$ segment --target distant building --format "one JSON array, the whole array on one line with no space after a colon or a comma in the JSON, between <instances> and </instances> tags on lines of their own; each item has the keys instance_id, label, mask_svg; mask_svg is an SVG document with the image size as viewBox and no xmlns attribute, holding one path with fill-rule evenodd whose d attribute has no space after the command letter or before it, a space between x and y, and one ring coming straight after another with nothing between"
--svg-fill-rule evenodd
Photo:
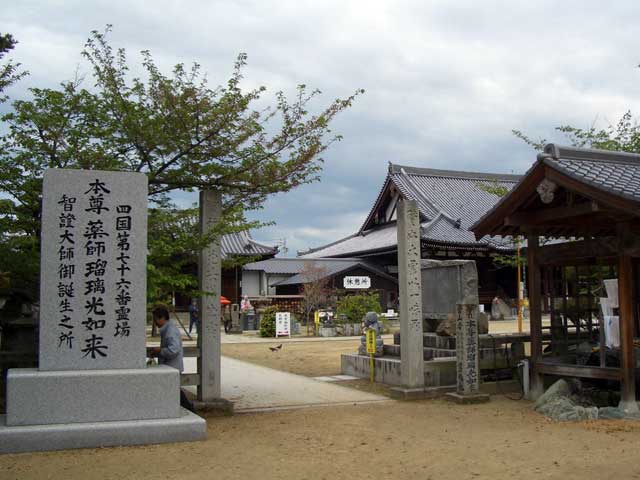
<instances>
[{"instance_id":1,"label":"distant building","mask_svg":"<svg viewBox=\"0 0 640 480\"><path fill-rule=\"evenodd\" d=\"M475 260L478 266L480 303L489 304L500 290L512 298L517 296L515 270L510 268L498 268L493 261L495 255L514 254L514 245L509 238L484 236L478 240L468 229L492 208L501 197L492 191L510 191L522 177L515 175L467 172L412 167L390 164L384 184L365 221L357 232L347 237L323 246L299 253L299 259L330 258L360 258L389 274L397 275L396 207L400 199L415 200L419 206L422 232L422 258L444 259L459 258Z\"/></svg>"},{"instance_id":2,"label":"distant building","mask_svg":"<svg viewBox=\"0 0 640 480\"><path fill-rule=\"evenodd\" d=\"M254 297L261 297L279 295L299 295L303 285L315 280L322 279L327 282L327 287L333 290L338 289L353 293L362 292L377 292L380 297L381 309L394 308L397 297L397 280L391 275L382 270L378 265L359 258L321 259L273 258L267 260L246 264L243 268L243 274L242 293ZM321 274L310 278L308 266L315 268Z\"/></svg>"},{"instance_id":3,"label":"distant building","mask_svg":"<svg viewBox=\"0 0 640 480\"><path fill-rule=\"evenodd\" d=\"M242 269L242 263L253 260L263 260L274 257L278 252L278 247L274 246L269 246L256 241L252 238L249 230L225 235L221 239L221 252L223 263L221 284L221 294L233 303L240 303L241 297ZM191 300L183 295L176 293L176 306L183 309L187 308ZM194 263L187 268L196 278L198 274L198 268L197 263Z\"/></svg>"},{"instance_id":4,"label":"distant building","mask_svg":"<svg viewBox=\"0 0 640 480\"><path fill-rule=\"evenodd\" d=\"M264 260L275 256L278 252L278 248L274 246L269 246L258 242L253 239L249 231L243 231L231 234L224 235L221 240L221 252L223 261L222 278L222 294L233 303L240 303L241 297L241 284L243 280L242 276L243 272L242 265L234 265L225 267L224 263L235 263L234 260L246 261L246 259Z\"/></svg>"}]
</instances>

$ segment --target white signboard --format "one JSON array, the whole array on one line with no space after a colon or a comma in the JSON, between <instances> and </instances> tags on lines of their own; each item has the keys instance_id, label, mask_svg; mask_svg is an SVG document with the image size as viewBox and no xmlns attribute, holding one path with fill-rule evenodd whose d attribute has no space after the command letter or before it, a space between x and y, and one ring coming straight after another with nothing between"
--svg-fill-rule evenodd
<instances>
[{"instance_id":1,"label":"white signboard","mask_svg":"<svg viewBox=\"0 0 640 480\"><path fill-rule=\"evenodd\" d=\"M276 338L282 336L291 336L290 329L290 312L276 312L276 332L275 334Z\"/></svg>"},{"instance_id":2,"label":"white signboard","mask_svg":"<svg viewBox=\"0 0 640 480\"><path fill-rule=\"evenodd\" d=\"M343 282L344 288L349 289L369 289L371 286L371 281L370 277L366 276L345 276Z\"/></svg>"}]
</instances>

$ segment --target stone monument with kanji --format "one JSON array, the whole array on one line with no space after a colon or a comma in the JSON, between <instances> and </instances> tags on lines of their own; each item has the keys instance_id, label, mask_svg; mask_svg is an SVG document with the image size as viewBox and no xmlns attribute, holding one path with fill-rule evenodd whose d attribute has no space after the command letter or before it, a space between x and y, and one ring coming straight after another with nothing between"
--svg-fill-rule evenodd
<instances>
[{"instance_id":1,"label":"stone monument with kanji","mask_svg":"<svg viewBox=\"0 0 640 480\"><path fill-rule=\"evenodd\" d=\"M41 237L40 319L39 330L39 367L35 369L10 369L7 376L7 412L0 424L0 452L13 452L199 440L206 436L206 424L203 419L181 408L179 404L180 375L177 370L167 366L145 367L147 219L147 176L140 173L53 169L44 174Z\"/></svg>"}]
</instances>

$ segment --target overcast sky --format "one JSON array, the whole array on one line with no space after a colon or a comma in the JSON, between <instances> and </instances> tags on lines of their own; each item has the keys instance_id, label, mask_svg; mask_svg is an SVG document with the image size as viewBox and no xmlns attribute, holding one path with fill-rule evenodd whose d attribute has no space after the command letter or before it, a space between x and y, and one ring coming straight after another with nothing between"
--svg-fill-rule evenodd
<instances>
[{"instance_id":1,"label":"overcast sky","mask_svg":"<svg viewBox=\"0 0 640 480\"><path fill-rule=\"evenodd\" d=\"M132 62L138 60L136 52L148 48L164 68L179 62L200 62L213 85L226 81L239 51L249 55L245 86L267 85L269 95L302 83L323 90L318 108L361 87L367 91L336 122L333 129L345 136L326 153L322 181L273 198L253 218L276 221L276 226L253 232L254 238L270 243L284 237L292 255L297 250L328 243L357 230L372 205L385 178L388 162L424 167L522 174L535 159L535 153L510 133L517 128L533 136L559 141L552 128L566 123L582 127L613 124L629 108L637 114L640 97L638 31L640 4L637 0L591 1L581 0L529 1L453 0L429 1L206 1L66 0L33 2L21 0L3 9L1 32L11 32L20 42L12 56L32 73L8 93L14 98L26 97L28 87L54 86L73 77L75 70L88 71L79 54L90 31L113 23L112 44L127 48Z\"/></svg>"}]
</instances>

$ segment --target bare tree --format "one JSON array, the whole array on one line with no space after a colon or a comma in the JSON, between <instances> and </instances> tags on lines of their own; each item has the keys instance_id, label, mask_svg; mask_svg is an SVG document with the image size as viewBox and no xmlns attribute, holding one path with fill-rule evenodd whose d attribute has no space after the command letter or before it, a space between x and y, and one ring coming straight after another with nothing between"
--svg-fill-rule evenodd
<instances>
[{"instance_id":1,"label":"bare tree","mask_svg":"<svg viewBox=\"0 0 640 480\"><path fill-rule=\"evenodd\" d=\"M329 285L330 279L326 267L310 263L305 264L300 274L303 278L304 282L300 290L300 294L304 297L303 304L307 328L307 334L309 334L310 326L310 316L312 312L319 308L328 304L331 293Z\"/></svg>"}]
</instances>

